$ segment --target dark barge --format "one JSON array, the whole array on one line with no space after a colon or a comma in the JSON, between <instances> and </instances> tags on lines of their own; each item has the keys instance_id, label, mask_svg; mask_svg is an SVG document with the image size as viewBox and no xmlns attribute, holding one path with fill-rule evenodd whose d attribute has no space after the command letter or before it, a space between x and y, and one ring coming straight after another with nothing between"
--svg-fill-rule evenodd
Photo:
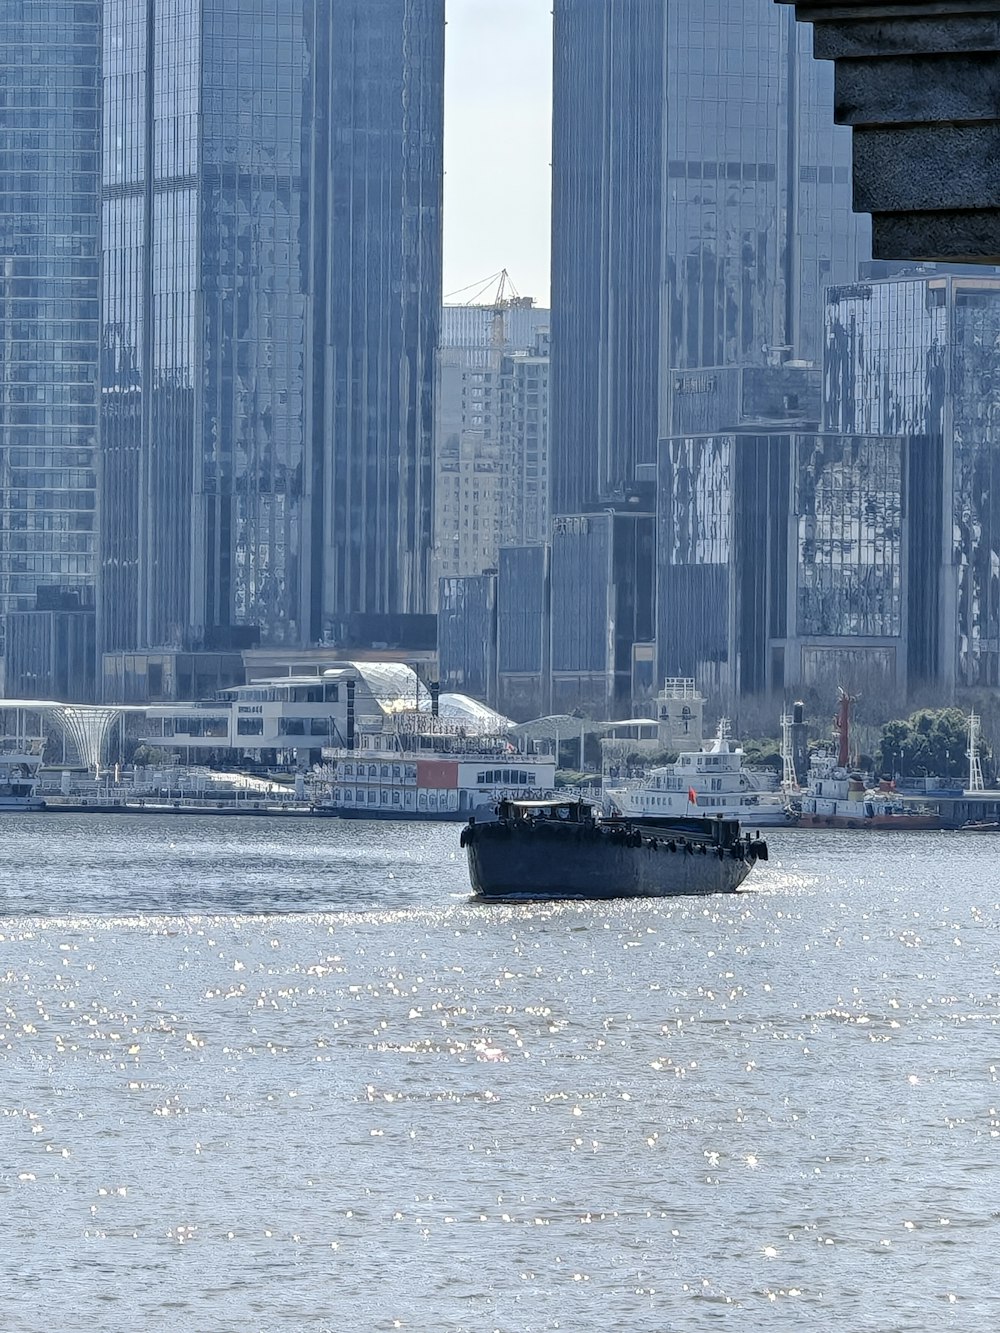
<instances>
[{"instance_id":1,"label":"dark barge","mask_svg":"<svg viewBox=\"0 0 1000 1333\"><path fill-rule=\"evenodd\" d=\"M661 821L600 819L594 807L586 801L553 799L536 801L503 800L498 804L495 818L472 817L462 831L461 844L466 850L473 893L476 898L492 900L562 898L599 899L701 895L736 891L759 860L767 860L767 843L742 834L737 820L694 818Z\"/></svg>"}]
</instances>

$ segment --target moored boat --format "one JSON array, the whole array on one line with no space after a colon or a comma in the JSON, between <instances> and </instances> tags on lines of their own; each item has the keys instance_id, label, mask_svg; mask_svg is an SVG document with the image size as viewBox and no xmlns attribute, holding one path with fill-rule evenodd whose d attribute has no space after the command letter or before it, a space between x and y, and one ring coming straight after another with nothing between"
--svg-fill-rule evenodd
<instances>
[{"instance_id":1,"label":"moored boat","mask_svg":"<svg viewBox=\"0 0 1000 1333\"><path fill-rule=\"evenodd\" d=\"M46 803L37 790L42 755L40 742L13 742L13 748L0 750L0 813L21 812L37 812L45 809Z\"/></svg>"},{"instance_id":2,"label":"moored boat","mask_svg":"<svg viewBox=\"0 0 1000 1333\"><path fill-rule=\"evenodd\" d=\"M743 749L729 738L728 724L723 720L716 737L696 751L680 754L675 762L652 769L642 780L618 785L613 782L604 785L605 798L626 818L680 818L694 816L739 820L746 826L761 827L786 826L793 822L782 793L765 789L762 776L746 768Z\"/></svg>"},{"instance_id":3,"label":"moored boat","mask_svg":"<svg viewBox=\"0 0 1000 1333\"><path fill-rule=\"evenodd\" d=\"M874 789L858 769L849 766L851 697L841 688L835 725L837 753L822 749L811 756L804 789L791 798L790 807L800 827L915 831L942 829L943 821L939 814L927 808L903 802L888 783Z\"/></svg>"},{"instance_id":4,"label":"moored boat","mask_svg":"<svg viewBox=\"0 0 1000 1333\"><path fill-rule=\"evenodd\" d=\"M943 821L936 812L921 807L906 804L892 792L868 788L860 774L840 765L837 758L827 753L819 753L813 756L805 789L791 803L800 827L809 828L933 830L943 828Z\"/></svg>"},{"instance_id":5,"label":"moored boat","mask_svg":"<svg viewBox=\"0 0 1000 1333\"><path fill-rule=\"evenodd\" d=\"M759 860L767 860L767 843L741 834L737 820L695 818L660 822L600 818L594 805L586 801L552 799L527 801L501 800L494 819L471 818L461 833L461 843L466 852L474 897L493 900L561 898L599 899L680 896L735 892Z\"/></svg>"},{"instance_id":6,"label":"moored boat","mask_svg":"<svg viewBox=\"0 0 1000 1333\"><path fill-rule=\"evenodd\" d=\"M327 750L328 764L325 776L326 798L315 806L316 812L351 819L463 821L482 806L491 809L502 796L541 794L555 787L556 760L552 754L518 752L506 735L468 735L466 725L413 710L396 715L376 733L361 731L356 749Z\"/></svg>"}]
</instances>

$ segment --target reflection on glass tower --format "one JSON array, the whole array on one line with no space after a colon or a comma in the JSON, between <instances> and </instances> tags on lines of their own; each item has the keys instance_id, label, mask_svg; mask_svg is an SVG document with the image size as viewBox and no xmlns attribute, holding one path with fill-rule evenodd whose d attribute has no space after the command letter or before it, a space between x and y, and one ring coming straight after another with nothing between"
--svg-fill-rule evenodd
<instances>
[{"instance_id":1,"label":"reflection on glass tower","mask_svg":"<svg viewBox=\"0 0 1000 1333\"><path fill-rule=\"evenodd\" d=\"M869 257L868 220L851 213L850 132L833 125L832 69L811 59L810 33L770 0L671 0L554 0L552 448L554 512L567 513L626 492L637 471L655 463L657 437L670 435L674 371L821 359L823 287L853 280L859 260Z\"/></svg>"},{"instance_id":2,"label":"reflection on glass tower","mask_svg":"<svg viewBox=\"0 0 1000 1333\"><path fill-rule=\"evenodd\" d=\"M7 0L0 8L0 612L3 618L7 694L43 695L50 691L80 697L92 686L98 361L98 210L97 206L98 4L49 0ZM57 677L51 671L60 643L64 659Z\"/></svg>"},{"instance_id":3,"label":"reflection on glass tower","mask_svg":"<svg viewBox=\"0 0 1000 1333\"><path fill-rule=\"evenodd\" d=\"M1000 682L1000 275L928 273L854 285L830 292L826 394L831 424L844 430L900 431L926 437L930 446L921 472L929 491L921 530L915 534L913 551L923 564L913 579L927 589L925 602L913 623L930 642L921 674L950 686L997 686Z\"/></svg>"},{"instance_id":4,"label":"reflection on glass tower","mask_svg":"<svg viewBox=\"0 0 1000 1333\"><path fill-rule=\"evenodd\" d=\"M443 35L442 0L107 0L103 5L104 507L115 515L102 552L103 647L240 645L258 636L273 644L317 641L339 617L424 611L431 526L431 394L439 306Z\"/></svg>"},{"instance_id":5,"label":"reflection on glass tower","mask_svg":"<svg viewBox=\"0 0 1000 1333\"><path fill-rule=\"evenodd\" d=\"M679 0L667 7L664 250L663 291L667 366L684 368L821 359L825 285L852 280L870 248L868 220L851 213L851 135L832 124L833 77L830 65L811 59L811 34L788 13L765 0L731 0L724 5L705 5L702 0Z\"/></svg>"},{"instance_id":6,"label":"reflection on glass tower","mask_svg":"<svg viewBox=\"0 0 1000 1333\"><path fill-rule=\"evenodd\" d=\"M743 429L663 442L658 473L660 617L657 633L663 669L697 677L703 687L724 696L757 694L806 686L834 688L839 682L882 691L906 684L908 655L905 552L921 539L919 507L911 502L922 484L920 442L891 436Z\"/></svg>"}]
</instances>

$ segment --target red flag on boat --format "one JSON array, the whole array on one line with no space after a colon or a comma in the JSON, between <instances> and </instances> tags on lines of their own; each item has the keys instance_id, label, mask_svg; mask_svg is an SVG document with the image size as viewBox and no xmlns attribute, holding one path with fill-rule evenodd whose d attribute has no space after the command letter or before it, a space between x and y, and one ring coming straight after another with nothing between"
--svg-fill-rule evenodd
<instances>
[{"instance_id":1,"label":"red flag on boat","mask_svg":"<svg viewBox=\"0 0 1000 1333\"><path fill-rule=\"evenodd\" d=\"M689 803L697 805L697 793L693 787L688 790L688 797Z\"/></svg>"}]
</instances>

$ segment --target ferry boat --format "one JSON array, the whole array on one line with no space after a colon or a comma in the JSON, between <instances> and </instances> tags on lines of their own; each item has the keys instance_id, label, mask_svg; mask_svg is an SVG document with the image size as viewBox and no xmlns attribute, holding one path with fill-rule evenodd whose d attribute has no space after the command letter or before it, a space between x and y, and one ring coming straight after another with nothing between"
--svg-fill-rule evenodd
<instances>
[{"instance_id":1,"label":"ferry boat","mask_svg":"<svg viewBox=\"0 0 1000 1333\"><path fill-rule=\"evenodd\" d=\"M691 818L661 823L600 818L596 806L588 801L549 799L532 801L506 800L499 802L494 818L470 817L459 841L466 851L473 897L488 900L573 898L600 899L702 895L736 891L758 861L768 859L767 843L741 834L737 820Z\"/></svg>"},{"instance_id":2,"label":"ferry boat","mask_svg":"<svg viewBox=\"0 0 1000 1333\"><path fill-rule=\"evenodd\" d=\"M359 736L357 749L327 751L327 766L324 783L328 796L314 807L318 813L356 819L465 821L473 811L493 807L502 797L539 797L555 789L555 758L552 754L520 753L505 736L469 736L467 725L419 712L397 714L390 727Z\"/></svg>"},{"instance_id":3,"label":"ferry boat","mask_svg":"<svg viewBox=\"0 0 1000 1333\"><path fill-rule=\"evenodd\" d=\"M37 791L42 754L41 749L43 742L33 742L21 741L0 750L0 813L19 812L34 812L44 810L46 803Z\"/></svg>"},{"instance_id":4,"label":"ferry boat","mask_svg":"<svg viewBox=\"0 0 1000 1333\"><path fill-rule=\"evenodd\" d=\"M605 785L604 796L623 816L633 818L680 818L700 815L739 820L744 826L763 827L786 826L794 821L781 792L761 790L761 779L744 766L744 751L730 740L727 721L723 720L715 739L695 752L681 754L674 763L653 769L641 781L620 786Z\"/></svg>"}]
</instances>

